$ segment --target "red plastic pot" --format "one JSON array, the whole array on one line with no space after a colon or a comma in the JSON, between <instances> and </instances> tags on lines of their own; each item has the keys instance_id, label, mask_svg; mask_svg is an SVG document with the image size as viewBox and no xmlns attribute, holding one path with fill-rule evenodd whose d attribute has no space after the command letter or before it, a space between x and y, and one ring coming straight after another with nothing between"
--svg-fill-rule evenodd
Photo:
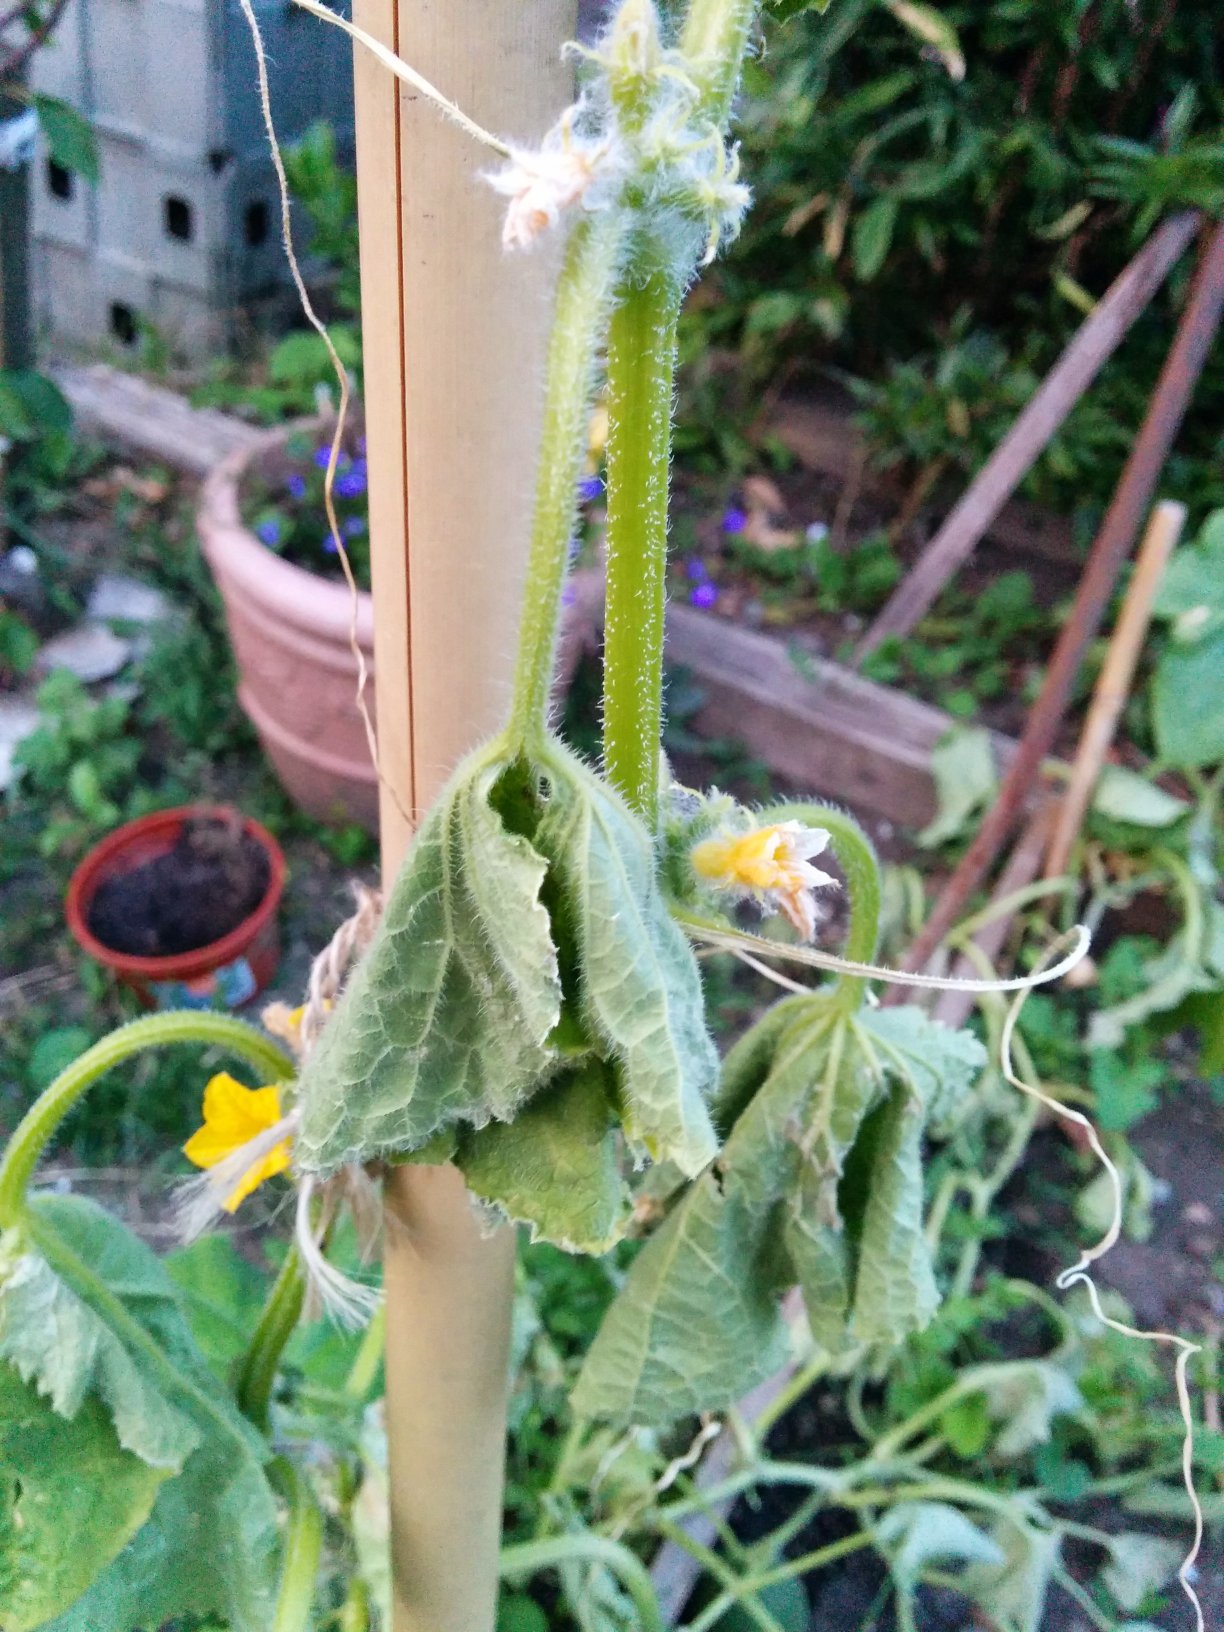
<instances>
[{"instance_id":1,"label":"red plastic pot","mask_svg":"<svg viewBox=\"0 0 1224 1632\"><path fill-rule=\"evenodd\" d=\"M88 853L71 876L66 899L67 925L78 944L134 991L145 1006L160 1008L242 1006L268 985L275 973L280 956L278 910L286 873L284 856L275 839L261 824L226 807L200 804L156 812L116 829ZM87 925L96 890L106 881L173 850L187 819L209 816L241 820L245 832L262 848L269 863L269 885L258 907L223 938L190 952L164 957L138 956L115 951L97 940Z\"/></svg>"}]
</instances>

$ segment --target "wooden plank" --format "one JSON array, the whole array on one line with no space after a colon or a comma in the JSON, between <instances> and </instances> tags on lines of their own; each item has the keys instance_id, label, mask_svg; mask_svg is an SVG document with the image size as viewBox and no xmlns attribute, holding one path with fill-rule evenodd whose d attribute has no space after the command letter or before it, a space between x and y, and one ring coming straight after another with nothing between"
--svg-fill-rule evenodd
<instances>
[{"instance_id":1,"label":"wooden plank","mask_svg":"<svg viewBox=\"0 0 1224 1632\"><path fill-rule=\"evenodd\" d=\"M749 745L752 753L774 771L808 791L871 812L906 827L924 826L935 814L935 795L930 766L932 748L955 721L941 710L863 678L833 662L804 655L801 672L783 642L678 604L668 609L667 660L691 672L705 697L693 723L698 731L712 737L730 736ZM1001 767L1016 750L1013 740L996 733L993 741Z\"/></svg>"},{"instance_id":2,"label":"wooden plank","mask_svg":"<svg viewBox=\"0 0 1224 1632\"><path fill-rule=\"evenodd\" d=\"M82 367L68 366L55 369L52 375L70 403L80 427L108 441L117 441L139 454L200 478L226 457L257 442L264 431L217 410L194 408L182 395L101 363Z\"/></svg>"}]
</instances>

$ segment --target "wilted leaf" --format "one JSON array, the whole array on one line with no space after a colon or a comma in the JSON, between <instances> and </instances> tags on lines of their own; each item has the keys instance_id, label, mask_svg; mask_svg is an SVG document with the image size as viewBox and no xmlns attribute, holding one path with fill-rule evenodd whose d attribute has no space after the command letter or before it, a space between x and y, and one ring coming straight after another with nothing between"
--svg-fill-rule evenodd
<instances>
[{"instance_id":1,"label":"wilted leaf","mask_svg":"<svg viewBox=\"0 0 1224 1632\"><path fill-rule=\"evenodd\" d=\"M548 865L526 839L510 831L489 801L506 763L483 752L464 763L430 812L394 885L376 940L356 969L341 1002L303 1068L299 1086L304 1110L296 1157L307 1170L329 1172L346 1162L415 1149L443 1127L462 1120L480 1127L493 1117L508 1118L555 1065L548 1039L561 1014L561 985L548 914L540 899Z\"/></svg>"},{"instance_id":2,"label":"wilted leaf","mask_svg":"<svg viewBox=\"0 0 1224 1632\"><path fill-rule=\"evenodd\" d=\"M119 1444L106 1407L96 1398L85 1399L71 1420L60 1415L9 1365L0 1365L0 1600L6 1632L24 1632L40 1626L74 1602L147 1519L167 1470L153 1468Z\"/></svg>"},{"instance_id":3,"label":"wilted leaf","mask_svg":"<svg viewBox=\"0 0 1224 1632\"><path fill-rule=\"evenodd\" d=\"M990 1416L1002 1428L994 1442L994 1453L1006 1460L1013 1460L1050 1439L1053 1421L1057 1416L1074 1414L1082 1408L1082 1398L1074 1381L1062 1368L1050 1361L1032 1360L981 1366L972 1372L974 1383L984 1396Z\"/></svg>"},{"instance_id":4,"label":"wilted leaf","mask_svg":"<svg viewBox=\"0 0 1224 1632\"><path fill-rule=\"evenodd\" d=\"M926 1325L939 1303L930 1249L923 1230L923 1180L921 1154L924 1114L922 1105L905 1086L897 1086L873 1119L869 1170L860 1241L856 1292L850 1327L851 1336L862 1342L893 1344Z\"/></svg>"},{"instance_id":5,"label":"wilted leaf","mask_svg":"<svg viewBox=\"0 0 1224 1632\"><path fill-rule=\"evenodd\" d=\"M656 858L647 832L613 792L558 741L548 742L532 765L506 759L496 745L468 758L429 815L393 891L381 929L302 1072L303 1123L296 1154L306 1170L326 1172L345 1161L389 1154L400 1159L429 1145L429 1160L447 1159L451 1144L431 1144L437 1134L512 1122L558 1072L586 1057L609 1068L610 1094L629 1140L689 1174L700 1171L718 1148L706 1101L717 1077L717 1056L705 1027L700 977L690 948L669 914L656 877ZM502 1170L510 1143L496 1140Z\"/></svg>"},{"instance_id":6,"label":"wilted leaf","mask_svg":"<svg viewBox=\"0 0 1224 1632\"><path fill-rule=\"evenodd\" d=\"M721 1409L777 1368L787 1338L777 1307L784 1287L799 1281L815 1340L832 1351L856 1341L896 1343L928 1319L938 1301L923 1224L921 1140L930 1104L957 1100L985 1058L979 1044L906 1009L848 1015L824 995L787 1001L753 1028L729 1055L719 1118L736 1117L721 1155L673 1208L637 1258L590 1351L573 1402L578 1413L652 1427L691 1412Z\"/></svg>"},{"instance_id":7,"label":"wilted leaf","mask_svg":"<svg viewBox=\"0 0 1224 1632\"><path fill-rule=\"evenodd\" d=\"M1183 1544L1143 1532L1121 1532L1113 1537L1110 1547L1110 1560L1101 1570L1101 1580L1121 1608L1126 1611L1135 1611L1152 1592L1159 1590L1175 1575L1183 1560L1186 1550Z\"/></svg>"},{"instance_id":8,"label":"wilted leaf","mask_svg":"<svg viewBox=\"0 0 1224 1632\"><path fill-rule=\"evenodd\" d=\"M571 1399L576 1415L641 1426L663 1425L692 1412L722 1409L779 1368L786 1356L786 1333L778 1312L778 1294L784 1278L758 1212L741 1198L726 1195L712 1176L703 1176L648 1241L597 1333Z\"/></svg>"},{"instance_id":9,"label":"wilted leaf","mask_svg":"<svg viewBox=\"0 0 1224 1632\"><path fill-rule=\"evenodd\" d=\"M888 1558L891 1571L899 1589L912 1592L926 1566L938 1562L978 1563L997 1566L1004 1564L1004 1555L997 1542L970 1521L959 1509L944 1503L922 1501L896 1504L883 1515L876 1525L876 1534Z\"/></svg>"},{"instance_id":10,"label":"wilted leaf","mask_svg":"<svg viewBox=\"0 0 1224 1632\"><path fill-rule=\"evenodd\" d=\"M582 1006L589 1029L602 1041L619 1071L626 1134L646 1145L655 1160L671 1159L687 1176L701 1171L718 1149L707 1103L718 1079L718 1057L706 1028L699 972L691 948L669 914L655 876L655 864L647 834L618 798L561 744L551 744L545 768L549 784L547 812L538 829L535 842L556 868L576 943Z\"/></svg>"},{"instance_id":11,"label":"wilted leaf","mask_svg":"<svg viewBox=\"0 0 1224 1632\"><path fill-rule=\"evenodd\" d=\"M492 1123L462 1136L455 1160L474 1194L498 1207L513 1221L531 1226L532 1234L576 1252L603 1253L621 1237L628 1215L629 1194L619 1168L619 1121L608 1097L605 1066L594 1060L541 1091L510 1123Z\"/></svg>"},{"instance_id":12,"label":"wilted leaf","mask_svg":"<svg viewBox=\"0 0 1224 1632\"><path fill-rule=\"evenodd\" d=\"M1105 765L1092 800L1093 810L1113 820L1143 827L1160 828L1171 826L1183 817L1191 807L1186 801L1166 792L1142 776L1121 766Z\"/></svg>"},{"instance_id":13,"label":"wilted leaf","mask_svg":"<svg viewBox=\"0 0 1224 1632\"><path fill-rule=\"evenodd\" d=\"M991 1528L991 1534L1003 1554L1002 1564L972 1563L962 1578L963 1589L987 1609L1001 1632L1042 1632L1046 1600L1053 1572L1059 1562L1060 1538L1058 1531L1039 1528L1019 1514L998 1520Z\"/></svg>"},{"instance_id":14,"label":"wilted leaf","mask_svg":"<svg viewBox=\"0 0 1224 1632\"><path fill-rule=\"evenodd\" d=\"M980 727L953 727L938 742L931 754L931 771L935 783L938 812L934 820L917 835L917 841L925 847L935 847L963 834L976 814L993 796L997 787L997 775L989 731Z\"/></svg>"},{"instance_id":15,"label":"wilted leaf","mask_svg":"<svg viewBox=\"0 0 1224 1632\"><path fill-rule=\"evenodd\" d=\"M971 1032L955 1029L934 1020L913 1004L864 1010L857 1020L884 1055L885 1070L907 1082L925 1106L929 1122L938 1126L952 1120L961 1109L973 1084L987 1064L987 1050Z\"/></svg>"}]
</instances>

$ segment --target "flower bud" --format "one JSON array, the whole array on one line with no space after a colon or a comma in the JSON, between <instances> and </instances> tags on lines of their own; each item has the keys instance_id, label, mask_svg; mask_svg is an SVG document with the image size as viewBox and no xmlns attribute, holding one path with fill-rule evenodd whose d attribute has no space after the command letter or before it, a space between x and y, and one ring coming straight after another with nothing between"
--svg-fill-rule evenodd
<instances>
[{"instance_id":1,"label":"flower bud","mask_svg":"<svg viewBox=\"0 0 1224 1632\"><path fill-rule=\"evenodd\" d=\"M663 53L658 15L653 0L623 0L606 36L605 51L609 92L620 119L630 129L641 125L649 110L652 89L663 61Z\"/></svg>"}]
</instances>

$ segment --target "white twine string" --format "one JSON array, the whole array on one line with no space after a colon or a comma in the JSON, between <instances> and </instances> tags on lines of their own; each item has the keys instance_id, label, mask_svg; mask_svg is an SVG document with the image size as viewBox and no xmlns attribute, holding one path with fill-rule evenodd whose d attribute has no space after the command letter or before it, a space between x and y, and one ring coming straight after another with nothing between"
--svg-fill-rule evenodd
<instances>
[{"instance_id":1,"label":"white twine string","mask_svg":"<svg viewBox=\"0 0 1224 1632\"><path fill-rule=\"evenodd\" d=\"M769 958L794 962L840 974L876 980L887 983L939 990L981 993L1012 992L1025 993L1036 986L1056 981L1073 969L1087 953L1092 936L1085 925L1077 925L1055 943L1056 947L1074 941L1070 951L1057 964L1026 975L1006 978L964 978L908 972L847 959L809 947L773 942L745 932L729 930L683 914L677 919L690 938L731 953L779 985L806 994L814 989L779 974L756 960Z\"/></svg>"},{"instance_id":2,"label":"white twine string","mask_svg":"<svg viewBox=\"0 0 1224 1632\"><path fill-rule=\"evenodd\" d=\"M1193 1510L1194 1526L1192 1542L1177 1576L1195 1614L1196 1632L1206 1632L1203 1609L1192 1580L1204 1533L1204 1514L1194 1481L1193 1461L1195 1425L1187 1373L1191 1357L1202 1352L1202 1345L1169 1331L1136 1329L1105 1313L1090 1269L1115 1246L1123 1227L1123 1186L1117 1167L1104 1148L1094 1123L1083 1113L1059 1101L1016 1073L1012 1053L1012 1041L1027 992L1020 992L1009 1007L1000 1036L1001 1067L1006 1080L1019 1091L1040 1103L1056 1116L1083 1129L1092 1152L1107 1173L1112 1193L1113 1209L1110 1225L1098 1243L1084 1250L1076 1263L1060 1273L1055 1284L1061 1292L1083 1285L1094 1314L1107 1328L1131 1339L1166 1345L1176 1349L1175 1386L1184 1432L1181 1463L1184 1485Z\"/></svg>"},{"instance_id":3,"label":"white twine string","mask_svg":"<svg viewBox=\"0 0 1224 1632\"><path fill-rule=\"evenodd\" d=\"M375 729L366 698L369 677L366 659L358 638L359 592L334 505L334 484L351 402L349 377L327 327L314 309L296 253L292 229L292 201L271 105L266 53L261 30L251 0L239 0L251 37L256 61L259 104L278 187L282 242L301 310L323 343L338 385L339 397L324 482L324 506L331 539L342 568L349 595L348 643L359 673L355 701L361 717L371 759L380 784L387 788L406 823L413 825L393 782L383 774Z\"/></svg>"},{"instance_id":4,"label":"white twine string","mask_svg":"<svg viewBox=\"0 0 1224 1632\"><path fill-rule=\"evenodd\" d=\"M507 143L486 130L464 113L460 107L374 36L315 0L294 0L294 4L310 14L340 29L367 50L395 76L432 102L445 116L474 139L504 157L510 157L511 149Z\"/></svg>"}]
</instances>

